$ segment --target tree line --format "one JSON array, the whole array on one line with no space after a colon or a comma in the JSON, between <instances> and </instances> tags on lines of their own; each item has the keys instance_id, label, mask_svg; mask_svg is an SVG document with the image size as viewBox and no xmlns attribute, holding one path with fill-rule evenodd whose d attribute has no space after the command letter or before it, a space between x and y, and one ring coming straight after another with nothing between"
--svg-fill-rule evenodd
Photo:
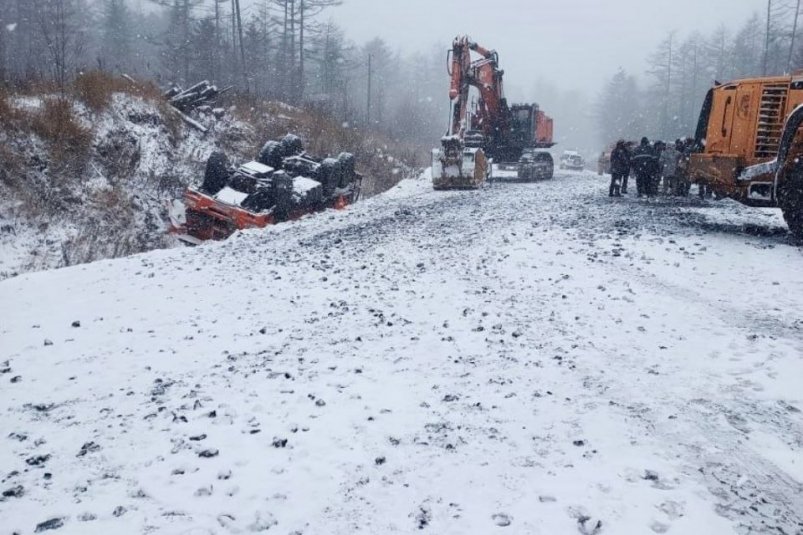
<instances>
[{"instance_id":1,"label":"tree line","mask_svg":"<svg viewBox=\"0 0 803 535\"><path fill-rule=\"evenodd\" d=\"M358 45L326 15L345 0L118 0L0 0L0 83L9 87L39 81L53 82L63 91L79 73L94 69L153 80L164 88L174 84L185 86L207 79L221 87L232 86L237 93L315 108L349 125L385 133L400 141L430 143L444 132L448 120L447 77L445 71L445 45L423 53L403 55L379 38Z\"/></svg>"},{"instance_id":2,"label":"tree line","mask_svg":"<svg viewBox=\"0 0 803 535\"><path fill-rule=\"evenodd\" d=\"M767 0L766 11L757 12L736 29L722 26L708 35L698 32L683 36L675 32L670 32L648 57L648 69L641 78L621 69L608 80L599 97L597 107L597 120L602 142L607 144L618 139L636 140L645 135L653 139L672 140L694 134L701 106L706 93L715 82L725 82L740 78L786 74L803 68L803 39L801 35L801 0Z\"/></svg>"}]
</instances>

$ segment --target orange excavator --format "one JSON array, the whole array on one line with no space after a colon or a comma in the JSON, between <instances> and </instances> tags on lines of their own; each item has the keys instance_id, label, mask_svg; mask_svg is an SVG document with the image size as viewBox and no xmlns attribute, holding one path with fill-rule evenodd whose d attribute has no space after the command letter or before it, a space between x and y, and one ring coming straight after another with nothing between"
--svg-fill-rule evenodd
<instances>
[{"instance_id":1,"label":"orange excavator","mask_svg":"<svg viewBox=\"0 0 803 535\"><path fill-rule=\"evenodd\" d=\"M449 131L442 139L442 147L433 151L433 184L436 189L477 189L490 176L493 163L518 163L525 150L544 149L553 146L553 120L542 111L537 104L522 104L509 106L504 95L503 82L504 71L500 69L498 53L481 46L466 36L459 36L454 41L447 58L448 70L451 80L449 96L451 104ZM470 93L473 87L479 92L475 99Z\"/></svg>"}]
</instances>

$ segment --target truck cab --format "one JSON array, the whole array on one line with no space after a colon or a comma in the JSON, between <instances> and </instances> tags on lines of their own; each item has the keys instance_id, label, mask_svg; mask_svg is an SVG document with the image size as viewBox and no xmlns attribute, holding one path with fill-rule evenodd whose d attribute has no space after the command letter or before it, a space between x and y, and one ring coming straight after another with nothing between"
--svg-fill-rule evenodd
<instances>
[{"instance_id":1,"label":"truck cab","mask_svg":"<svg viewBox=\"0 0 803 535\"><path fill-rule=\"evenodd\" d=\"M690 161L690 179L709 188L719 196L732 198L751 205L776 206L775 168L772 164L777 160L786 122L794 110L803 103L803 72L792 76L740 80L715 86L707 95L701 113L695 137L695 148Z\"/></svg>"}]
</instances>

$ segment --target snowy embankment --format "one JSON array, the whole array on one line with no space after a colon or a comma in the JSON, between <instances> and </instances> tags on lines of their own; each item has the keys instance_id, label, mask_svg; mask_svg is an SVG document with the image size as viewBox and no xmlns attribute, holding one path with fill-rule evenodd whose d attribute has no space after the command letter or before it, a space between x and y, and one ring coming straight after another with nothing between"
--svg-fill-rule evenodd
<instances>
[{"instance_id":1,"label":"snowy embankment","mask_svg":"<svg viewBox=\"0 0 803 535\"><path fill-rule=\"evenodd\" d=\"M66 157L34 131L28 132L21 129L37 121L55 121L47 115L46 104L55 101L55 95L8 98L8 105L19 117L20 129L9 126L0 129L0 140L4 146L3 156L12 163L0 173L0 280L22 273L72 265L101 258L109 258L176 245L175 239L166 235L165 204L180 195L185 185L197 183L202 177L205 162L211 152L224 147L236 161L252 150L254 133L250 126L225 114L219 119L209 114L197 118L211 130L207 136L183 126L177 117L168 113L167 107L153 100L126 93L113 93L105 110L93 111L77 100L69 102L70 110L78 128L85 129L88 138L85 149L71 148Z\"/></svg>"},{"instance_id":2,"label":"snowy embankment","mask_svg":"<svg viewBox=\"0 0 803 535\"><path fill-rule=\"evenodd\" d=\"M0 428L0 526L20 535L52 527L59 533L230 533L369 534L426 532L444 534L800 533L803 528L803 358L803 254L788 242L776 220L747 209L726 207L743 219L715 220L718 204L683 201L609 200L603 183L591 174L561 174L553 181L534 184L495 184L479 192L432 193L426 180L404 182L393 191L341 212L329 212L288 225L239 234L225 243L146 254L1 281ZM756 229L744 227L756 213Z\"/></svg>"}]
</instances>

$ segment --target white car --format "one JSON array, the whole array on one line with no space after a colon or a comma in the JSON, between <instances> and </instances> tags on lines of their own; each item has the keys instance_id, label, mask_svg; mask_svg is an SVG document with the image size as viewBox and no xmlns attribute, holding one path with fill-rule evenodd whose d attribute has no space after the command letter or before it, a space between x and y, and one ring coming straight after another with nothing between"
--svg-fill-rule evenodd
<instances>
[{"instance_id":1,"label":"white car","mask_svg":"<svg viewBox=\"0 0 803 535\"><path fill-rule=\"evenodd\" d=\"M581 155L577 152L573 151L564 151L560 159L560 169L565 170L565 169L574 170L585 170L585 161Z\"/></svg>"}]
</instances>

